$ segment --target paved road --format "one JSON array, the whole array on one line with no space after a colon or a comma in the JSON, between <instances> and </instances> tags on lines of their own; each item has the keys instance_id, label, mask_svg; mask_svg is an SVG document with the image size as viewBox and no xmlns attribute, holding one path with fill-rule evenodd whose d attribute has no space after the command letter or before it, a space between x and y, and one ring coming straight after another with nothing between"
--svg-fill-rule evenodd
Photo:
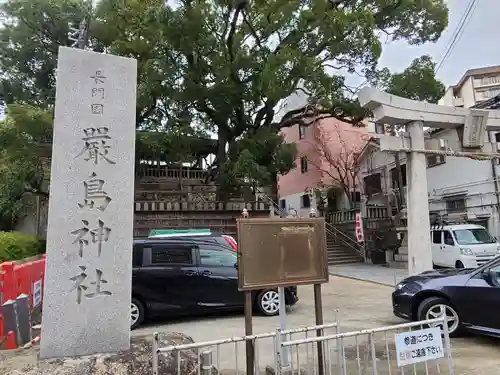
<instances>
[{"instance_id":1,"label":"paved road","mask_svg":"<svg viewBox=\"0 0 500 375\"><path fill-rule=\"evenodd\" d=\"M335 321L335 310L339 309L339 319L342 332L385 326L403 322L392 315L390 298L393 288L372 283L337 277L331 277L330 282L322 287L324 319L325 323ZM206 341L244 335L244 319L242 314L234 314L229 316L219 316L197 319L181 320L160 325L150 325L134 331L132 335L150 335L154 332L182 332L192 337L197 342ZM500 374L498 355L500 348L500 341L486 338L468 337L452 340L455 374L488 375ZM287 316L288 326L295 328L314 324L314 311L313 288L309 286L299 287L300 301ZM234 343L219 347L220 368L231 374L235 368L244 369L244 344L239 344L237 350ZM262 370L266 364L274 364L274 345L271 339L262 340L258 345L259 366ZM253 319L254 333L272 332L280 325L277 317L270 318L257 316ZM385 338L383 334L375 337L377 357L383 370L385 344ZM300 360L303 366L304 356L310 360L313 349L309 346L306 354L304 346L300 352ZM355 354L352 349L346 352L350 368L356 365ZM391 343L394 332L388 335L390 355L393 360L395 353ZM443 363L440 371L443 375L448 373ZM354 338L352 340L345 345L354 345ZM330 343L329 352L334 347L334 343ZM217 349L213 347L215 358ZM294 339L301 338L295 335ZM417 372L418 375L426 372ZM331 361L335 360L334 354ZM358 372L354 367L354 373Z\"/></svg>"},{"instance_id":2,"label":"paved road","mask_svg":"<svg viewBox=\"0 0 500 375\"><path fill-rule=\"evenodd\" d=\"M329 273L332 275L377 283L389 286L394 286L409 275L407 269L400 269L384 267L370 264L356 263L357 264L352 264L329 266Z\"/></svg>"}]
</instances>

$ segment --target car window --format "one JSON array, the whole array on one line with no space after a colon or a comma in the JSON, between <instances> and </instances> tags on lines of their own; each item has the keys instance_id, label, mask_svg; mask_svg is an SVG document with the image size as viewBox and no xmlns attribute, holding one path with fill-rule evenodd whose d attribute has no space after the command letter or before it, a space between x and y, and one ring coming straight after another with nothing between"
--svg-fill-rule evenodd
<instances>
[{"instance_id":1,"label":"car window","mask_svg":"<svg viewBox=\"0 0 500 375\"><path fill-rule=\"evenodd\" d=\"M207 266L214 266L233 267L237 261L237 257L234 252L219 250L215 250L203 248L200 247L199 251L200 253L200 265Z\"/></svg>"},{"instance_id":2,"label":"car window","mask_svg":"<svg viewBox=\"0 0 500 375\"><path fill-rule=\"evenodd\" d=\"M138 267L142 266L143 262L142 254L142 244L133 244L133 265L134 267Z\"/></svg>"},{"instance_id":3,"label":"car window","mask_svg":"<svg viewBox=\"0 0 500 375\"><path fill-rule=\"evenodd\" d=\"M448 245L454 246L455 244L452 236L450 231L443 231L444 237L444 242L447 246Z\"/></svg>"},{"instance_id":4,"label":"car window","mask_svg":"<svg viewBox=\"0 0 500 375\"><path fill-rule=\"evenodd\" d=\"M495 267L490 268L490 273L496 274L496 284L499 285L500 285L500 265L493 266Z\"/></svg>"},{"instance_id":5,"label":"car window","mask_svg":"<svg viewBox=\"0 0 500 375\"><path fill-rule=\"evenodd\" d=\"M494 243L497 241L483 228L474 228L472 229L462 229L453 231L458 244L463 245L486 244Z\"/></svg>"},{"instance_id":6,"label":"car window","mask_svg":"<svg viewBox=\"0 0 500 375\"><path fill-rule=\"evenodd\" d=\"M431 232L433 233L432 242L436 244L441 244L441 231L437 230L439 231L435 231Z\"/></svg>"},{"instance_id":7,"label":"car window","mask_svg":"<svg viewBox=\"0 0 500 375\"><path fill-rule=\"evenodd\" d=\"M188 247L160 244L152 244L152 253L151 264L179 264L186 265L193 264L192 253L192 249Z\"/></svg>"}]
</instances>

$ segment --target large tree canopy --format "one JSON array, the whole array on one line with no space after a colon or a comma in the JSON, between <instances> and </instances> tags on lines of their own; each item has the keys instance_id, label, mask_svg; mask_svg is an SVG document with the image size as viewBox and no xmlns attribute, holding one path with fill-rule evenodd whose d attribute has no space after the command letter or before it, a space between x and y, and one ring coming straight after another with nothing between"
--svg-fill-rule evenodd
<instances>
[{"instance_id":1,"label":"large tree canopy","mask_svg":"<svg viewBox=\"0 0 500 375\"><path fill-rule=\"evenodd\" d=\"M196 129L216 133L218 142L215 167L220 183L228 182L250 174L252 178L267 180L277 171L287 172L294 151L276 134L281 127L294 125L300 116L286 116L288 122L275 118L277 105L299 88L306 92L317 111L338 117L342 107L342 116L354 122L365 116L346 89L344 72L357 73L376 84L382 77L376 66L382 50L381 36L416 44L436 41L447 24L447 8L443 0L252 0L182 0L167 6L163 0L101 0L94 14L90 29L89 49L133 57L138 60L137 128L164 131L172 129ZM0 100L9 103L27 103L49 109L53 106L55 67L58 46L72 44L68 37L69 25L76 26L85 11L85 2L81 0L8 0L2 7L8 25L0 30L0 69L3 73L0 89Z\"/></svg>"}]
</instances>

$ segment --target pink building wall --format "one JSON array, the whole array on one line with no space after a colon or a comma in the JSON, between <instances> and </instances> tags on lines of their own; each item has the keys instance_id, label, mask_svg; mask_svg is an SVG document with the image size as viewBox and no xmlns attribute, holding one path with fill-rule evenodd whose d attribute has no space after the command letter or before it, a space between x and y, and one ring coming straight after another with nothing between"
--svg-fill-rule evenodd
<instances>
[{"instance_id":1,"label":"pink building wall","mask_svg":"<svg viewBox=\"0 0 500 375\"><path fill-rule=\"evenodd\" d=\"M301 193L308 187L313 188L317 186L322 182L329 185L333 184L330 177L322 171L328 166L314 148L315 139L313 126L306 127L304 139L299 139L299 126L296 125L292 127L283 129L282 132L287 143L295 142L297 146L297 151L296 167L284 176L278 176L278 197L281 198L294 194ZM339 150L343 147L347 148L351 147L359 152L366 143L369 135L365 129L354 127L350 124L342 122L336 119L329 118L320 120L317 125L328 140L329 146L331 150ZM308 171L305 173L301 173L300 157L306 156L308 160ZM335 174L334 170L329 172ZM341 146L343 141L345 146Z\"/></svg>"}]
</instances>

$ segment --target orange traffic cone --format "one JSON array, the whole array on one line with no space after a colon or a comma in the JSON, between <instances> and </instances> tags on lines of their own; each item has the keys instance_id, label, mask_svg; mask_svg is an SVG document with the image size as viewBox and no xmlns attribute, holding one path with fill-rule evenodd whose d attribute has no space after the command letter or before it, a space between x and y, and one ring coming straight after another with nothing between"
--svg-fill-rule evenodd
<instances>
[{"instance_id":1,"label":"orange traffic cone","mask_svg":"<svg viewBox=\"0 0 500 375\"><path fill-rule=\"evenodd\" d=\"M16 349L17 347L16 342L15 335L13 331L9 331L7 337L7 338L4 344L4 348L8 350L11 349Z\"/></svg>"}]
</instances>

